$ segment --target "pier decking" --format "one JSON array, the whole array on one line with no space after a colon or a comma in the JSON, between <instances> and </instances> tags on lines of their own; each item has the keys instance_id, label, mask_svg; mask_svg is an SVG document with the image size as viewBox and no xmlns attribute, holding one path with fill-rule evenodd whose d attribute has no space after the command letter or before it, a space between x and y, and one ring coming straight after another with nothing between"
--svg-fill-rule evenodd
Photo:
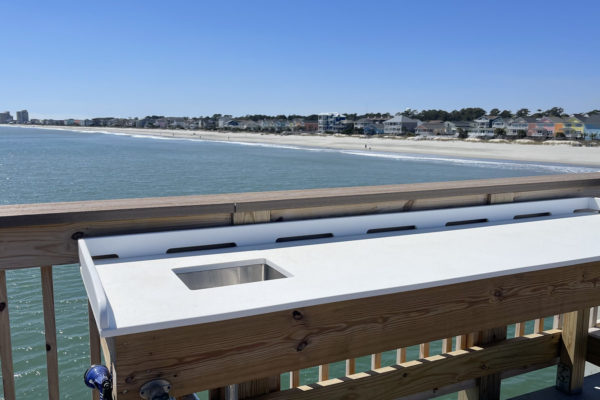
<instances>
[{"instance_id":1,"label":"pier decking","mask_svg":"<svg viewBox=\"0 0 600 400\"><path fill-rule=\"evenodd\" d=\"M543 270L523 271L409 292L392 293L296 308L178 328L166 342L153 332L135 336L135 343L125 336L100 340L94 319L90 318L90 363L99 363L101 341L109 366L116 357L114 399L137 399L140 385L159 376L173 382L173 395L180 396L196 391L211 390L211 399L223 398L233 384L239 399L365 399L424 398L461 390L461 398L498 398L501 379L553 365L559 365L557 381L562 393L577 393L583 386L584 361L600 364L600 340L588 330L596 324L600 292L600 262L585 261ZM259 193L6 206L0 207L0 349L5 399L15 399L10 340L10 303L6 291L5 269L41 267L48 364L48 399L59 399L58 372L53 296L52 265L78 263L77 239L101 236L284 221L292 221L341 216L364 215L541 200L600 196L600 174L586 174L386 186ZM164 353L149 354L148 347L167 348L175 341L190 343L187 351L163 357ZM299 385L299 369L320 366L319 382ZM347 375L329 379L328 364L346 359ZM354 358L372 354L371 371L356 371ZM397 350L397 365L381 367L381 352ZM406 361L406 346L421 345L420 359ZM280 391L280 374L291 371L292 390ZM431 354L429 342L444 339L441 354ZM535 320L534 334L524 335L524 321ZM554 320L553 330L543 331L545 318ZM507 338L507 326L515 324L515 337Z\"/></svg>"}]
</instances>

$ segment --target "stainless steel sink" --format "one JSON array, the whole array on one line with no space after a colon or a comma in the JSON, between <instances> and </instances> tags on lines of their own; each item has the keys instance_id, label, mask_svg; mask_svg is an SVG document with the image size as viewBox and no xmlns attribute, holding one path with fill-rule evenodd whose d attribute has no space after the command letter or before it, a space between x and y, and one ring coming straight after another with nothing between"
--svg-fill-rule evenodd
<instances>
[{"instance_id":1,"label":"stainless steel sink","mask_svg":"<svg viewBox=\"0 0 600 400\"><path fill-rule=\"evenodd\" d=\"M286 278L287 276L271 265L264 259L259 259L232 263L216 264L207 266L203 266L174 270L175 273L189 289L194 290L204 289L225 286Z\"/></svg>"}]
</instances>

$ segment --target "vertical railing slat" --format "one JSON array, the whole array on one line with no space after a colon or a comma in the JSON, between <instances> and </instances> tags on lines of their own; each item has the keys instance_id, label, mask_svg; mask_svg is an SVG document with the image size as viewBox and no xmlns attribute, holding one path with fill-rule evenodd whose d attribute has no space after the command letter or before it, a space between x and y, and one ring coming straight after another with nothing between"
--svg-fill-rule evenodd
<instances>
[{"instance_id":1,"label":"vertical railing slat","mask_svg":"<svg viewBox=\"0 0 600 400\"><path fill-rule=\"evenodd\" d=\"M320 381L324 381L329 379L329 364L323 364L319 366L319 376L318 380Z\"/></svg>"},{"instance_id":2,"label":"vertical railing slat","mask_svg":"<svg viewBox=\"0 0 600 400\"><path fill-rule=\"evenodd\" d=\"M427 343L423 343L419 345L419 358L425 358L429 357L430 353L430 344L428 341Z\"/></svg>"},{"instance_id":3,"label":"vertical railing slat","mask_svg":"<svg viewBox=\"0 0 600 400\"><path fill-rule=\"evenodd\" d=\"M52 266L44 266L40 268L41 272L41 283L43 303L46 348L48 391L49 400L59 400L59 372L58 367L57 344L55 314L55 310L53 284L53 271Z\"/></svg>"},{"instance_id":4,"label":"vertical railing slat","mask_svg":"<svg viewBox=\"0 0 600 400\"><path fill-rule=\"evenodd\" d=\"M381 368L382 362L382 353L376 353L371 355L371 368L372 370L376 369Z\"/></svg>"},{"instance_id":5,"label":"vertical railing slat","mask_svg":"<svg viewBox=\"0 0 600 400\"><path fill-rule=\"evenodd\" d=\"M534 333L537 333L535 334L542 332L544 329L544 318L539 318L534 320Z\"/></svg>"},{"instance_id":6,"label":"vertical railing slat","mask_svg":"<svg viewBox=\"0 0 600 400\"><path fill-rule=\"evenodd\" d=\"M356 370L356 361L353 357L352 359L347 359L346 362L346 369L345 374L346 376L349 375L355 374Z\"/></svg>"},{"instance_id":7,"label":"vertical railing slat","mask_svg":"<svg viewBox=\"0 0 600 400\"><path fill-rule=\"evenodd\" d=\"M0 269L0 357L4 395L5 400L16 400L12 354L12 348L10 332L10 324L8 306L8 297L5 271Z\"/></svg>"},{"instance_id":8,"label":"vertical railing slat","mask_svg":"<svg viewBox=\"0 0 600 400\"><path fill-rule=\"evenodd\" d=\"M401 364L405 362L406 362L406 348L398 348L396 352L396 364Z\"/></svg>"},{"instance_id":9,"label":"vertical railing slat","mask_svg":"<svg viewBox=\"0 0 600 400\"><path fill-rule=\"evenodd\" d=\"M290 377L289 375L290 381L290 388L294 388L300 386L300 371L298 370L293 370L295 371L290 371Z\"/></svg>"},{"instance_id":10,"label":"vertical railing slat","mask_svg":"<svg viewBox=\"0 0 600 400\"><path fill-rule=\"evenodd\" d=\"M595 306L591 308L590 313L590 327L592 328L596 327L598 318L598 308L599 307Z\"/></svg>"},{"instance_id":11,"label":"vertical railing slat","mask_svg":"<svg viewBox=\"0 0 600 400\"><path fill-rule=\"evenodd\" d=\"M88 314L89 330L90 352L90 365L101 364L101 349L100 338L99 334L90 304L88 303ZM95 389L92 393L92 400L99 400L99 393Z\"/></svg>"},{"instance_id":12,"label":"vertical railing slat","mask_svg":"<svg viewBox=\"0 0 600 400\"><path fill-rule=\"evenodd\" d=\"M515 330L515 337L521 337L525 335L525 330L526 322L524 321L525 322L520 322L516 323Z\"/></svg>"},{"instance_id":13,"label":"vertical railing slat","mask_svg":"<svg viewBox=\"0 0 600 400\"><path fill-rule=\"evenodd\" d=\"M452 351L453 338L444 338L442 341L442 353L448 353Z\"/></svg>"}]
</instances>

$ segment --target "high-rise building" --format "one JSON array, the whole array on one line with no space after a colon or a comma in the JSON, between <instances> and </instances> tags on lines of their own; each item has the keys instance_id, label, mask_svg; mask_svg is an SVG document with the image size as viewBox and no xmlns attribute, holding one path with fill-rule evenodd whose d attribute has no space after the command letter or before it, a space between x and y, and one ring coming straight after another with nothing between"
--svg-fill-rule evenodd
<instances>
[{"instance_id":1,"label":"high-rise building","mask_svg":"<svg viewBox=\"0 0 600 400\"><path fill-rule=\"evenodd\" d=\"M27 110L23 110L21 111L17 111L16 115L17 117L17 123L21 124L28 123L29 121L28 111Z\"/></svg>"},{"instance_id":2,"label":"high-rise building","mask_svg":"<svg viewBox=\"0 0 600 400\"><path fill-rule=\"evenodd\" d=\"M13 119L9 111L5 111L7 112L0 113L0 124L4 124L12 122L12 118Z\"/></svg>"}]
</instances>

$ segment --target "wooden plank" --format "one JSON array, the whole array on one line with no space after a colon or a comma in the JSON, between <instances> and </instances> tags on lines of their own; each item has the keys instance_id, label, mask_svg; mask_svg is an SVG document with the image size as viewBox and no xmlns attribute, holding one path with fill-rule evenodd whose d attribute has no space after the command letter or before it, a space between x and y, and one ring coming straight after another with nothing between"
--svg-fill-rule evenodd
<instances>
[{"instance_id":1,"label":"wooden plank","mask_svg":"<svg viewBox=\"0 0 600 400\"><path fill-rule=\"evenodd\" d=\"M272 221L278 221L277 210L318 208L329 207L329 211L314 216L331 216L341 211L345 215L398 210L398 205L406 203L412 209L448 207L488 202L488 196L505 193L514 194L514 201L600 195L600 173L531 177L364 187L218 195L173 197L149 199L130 199L64 203L0 206L0 246L4 249L0 256L0 269L17 268L74 263L78 262L76 243L72 238L79 235L94 236L227 225L232 223L234 213L270 211Z\"/></svg>"},{"instance_id":2,"label":"wooden plank","mask_svg":"<svg viewBox=\"0 0 600 400\"><path fill-rule=\"evenodd\" d=\"M232 221L233 225L251 224L258 223L264 223L270 221L270 210L262 210L264 211L244 212L236 212L232 214Z\"/></svg>"},{"instance_id":3,"label":"wooden plank","mask_svg":"<svg viewBox=\"0 0 600 400\"><path fill-rule=\"evenodd\" d=\"M432 356L424 362L416 361L355 375L346 380L332 380L260 397L256 400L299 400L374 399L382 400L399 398L468 380L534 364L552 363L560 353L560 331L550 331L543 334L536 334L508 340L495 345L473 347L468 351L460 350L444 355Z\"/></svg>"},{"instance_id":4,"label":"wooden plank","mask_svg":"<svg viewBox=\"0 0 600 400\"><path fill-rule=\"evenodd\" d=\"M88 300L88 320L89 332L90 354L90 365L96 365L102 363L101 354L101 343L99 334L90 304ZM105 345L106 349L105 354L106 364L109 365L111 364L111 358L108 352L108 346ZM99 393L96 391L92 391L92 400L99 400Z\"/></svg>"},{"instance_id":5,"label":"wooden plank","mask_svg":"<svg viewBox=\"0 0 600 400\"><path fill-rule=\"evenodd\" d=\"M14 378L10 326L8 300L8 296L5 271L0 270L0 357L4 395L5 400L16 400Z\"/></svg>"},{"instance_id":6,"label":"wooden plank","mask_svg":"<svg viewBox=\"0 0 600 400\"><path fill-rule=\"evenodd\" d=\"M108 221L87 222L84 220L70 223L11 228L4 228L0 222L0 245L4 249L0 255L0 269L8 269L32 267L43 265L78 264L77 243L77 238L82 235L87 237L145 232L231 225L231 214L210 214L208 215L191 215L182 217L164 218L127 219Z\"/></svg>"},{"instance_id":7,"label":"wooden plank","mask_svg":"<svg viewBox=\"0 0 600 400\"><path fill-rule=\"evenodd\" d=\"M525 336L525 331L526 323L525 321L521 322L517 322L515 326L515 337Z\"/></svg>"},{"instance_id":8,"label":"wooden plank","mask_svg":"<svg viewBox=\"0 0 600 400\"><path fill-rule=\"evenodd\" d=\"M376 353L371 355L371 369L376 369L381 368L382 358L382 353Z\"/></svg>"},{"instance_id":9,"label":"wooden plank","mask_svg":"<svg viewBox=\"0 0 600 400\"><path fill-rule=\"evenodd\" d=\"M401 364L405 362L406 362L406 357L407 355L406 348L401 348L396 350L396 364Z\"/></svg>"},{"instance_id":10,"label":"wooden plank","mask_svg":"<svg viewBox=\"0 0 600 400\"><path fill-rule=\"evenodd\" d=\"M318 379L320 381L328 380L329 378L329 364L323 364L319 366Z\"/></svg>"},{"instance_id":11,"label":"wooden plank","mask_svg":"<svg viewBox=\"0 0 600 400\"><path fill-rule=\"evenodd\" d=\"M463 334L456 337L456 350L462 350L467 348L467 342L468 336L467 334Z\"/></svg>"},{"instance_id":12,"label":"wooden plank","mask_svg":"<svg viewBox=\"0 0 600 400\"><path fill-rule=\"evenodd\" d=\"M300 384L300 370L294 370L289 372L289 378L290 382L289 384L290 388L295 388L299 386Z\"/></svg>"},{"instance_id":13,"label":"wooden plank","mask_svg":"<svg viewBox=\"0 0 600 400\"><path fill-rule=\"evenodd\" d=\"M563 189L574 189L573 195L584 193L597 193L600 186L600 173L584 173L521 177L390 185L296 190L227 194L134 199L101 200L55 203L46 203L0 206L0 225L7 227L21 227L84 221L88 222L121 220L126 219L169 218L193 215L224 213L331 206L392 201L484 194L493 195L511 193L514 200L518 200L517 192L530 192Z\"/></svg>"},{"instance_id":14,"label":"wooden plank","mask_svg":"<svg viewBox=\"0 0 600 400\"><path fill-rule=\"evenodd\" d=\"M562 321L563 315L561 314L555 314L553 318L553 329L562 329Z\"/></svg>"},{"instance_id":15,"label":"wooden plank","mask_svg":"<svg viewBox=\"0 0 600 400\"><path fill-rule=\"evenodd\" d=\"M598 306L595 306L591 308L590 313L590 328L592 328L596 327L598 319Z\"/></svg>"},{"instance_id":16,"label":"wooden plank","mask_svg":"<svg viewBox=\"0 0 600 400\"><path fill-rule=\"evenodd\" d=\"M59 400L59 373L58 366L57 345L55 315L53 275L53 266L44 266L40 268L41 270L41 282L43 305L46 348L47 369L48 391L48 398L51 400Z\"/></svg>"},{"instance_id":17,"label":"wooden plank","mask_svg":"<svg viewBox=\"0 0 600 400\"><path fill-rule=\"evenodd\" d=\"M544 318L538 318L534 320L534 333L538 333L544 330Z\"/></svg>"},{"instance_id":18,"label":"wooden plank","mask_svg":"<svg viewBox=\"0 0 600 400\"><path fill-rule=\"evenodd\" d=\"M499 371L498 373L486 375L477 379L476 387L459 392L458 397L459 400L473 400L477 399L486 400L498 400L500 396L501 376ZM499 327L490 329L479 332L475 341L477 346L486 346L506 340L507 334L507 330L506 326Z\"/></svg>"},{"instance_id":19,"label":"wooden plank","mask_svg":"<svg viewBox=\"0 0 600 400\"><path fill-rule=\"evenodd\" d=\"M291 310L174 329L122 336L114 339L119 377L115 382L120 391L134 392L134 388L158 374L171 381L174 388L181 388L183 394L240 381L258 378L293 370L403 347L456 335L467 330L486 329L534 318L539 315L551 315L600 303L600 288L594 283L600 280L600 263L588 263L575 266L523 273L400 293L308 307L300 309L304 317L301 324L295 320Z\"/></svg>"},{"instance_id":20,"label":"wooden plank","mask_svg":"<svg viewBox=\"0 0 600 400\"><path fill-rule=\"evenodd\" d=\"M600 329L596 328L592 328L589 332L587 343L586 360L591 363L597 366L600 366Z\"/></svg>"},{"instance_id":21,"label":"wooden plank","mask_svg":"<svg viewBox=\"0 0 600 400\"><path fill-rule=\"evenodd\" d=\"M274 210L280 209L303 208L353 204L446 197L484 194L509 193L515 193L515 199L518 192L546 191L559 189L576 188L579 193L591 188L596 194L600 183L600 173L588 174L563 174L559 175L516 178L506 178L464 181L456 181L364 187L319 189L283 192L247 193L236 199L236 211Z\"/></svg>"},{"instance_id":22,"label":"wooden plank","mask_svg":"<svg viewBox=\"0 0 600 400\"><path fill-rule=\"evenodd\" d=\"M452 351L453 339L451 338L446 338L442 340L442 350L441 348L442 353L447 353Z\"/></svg>"},{"instance_id":23,"label":"wooden plank","mask_svg":"<svg viewBox=\"0 0 600 400\"><path fill-rule=\"evenodd\" d=\"M347 359L346 362L345 375L350 375L355 373L356 371L356 360L353 358L349 359Z\"/></svg>"},{"instance_id":24,"label":"wooden plank","mask_svg":"<svg viewBox=\"0 0 600 400\"><path fill-rule=\"evenodd\" d=\"M429 357L430 353L430 344L428 341L427 343L423 343L419 345L419 358L425 358Z\"/></svg>"},{"instance_id":25,"label":"wooden plank","mask_svg":"<svg viewBox=\"0 0 600 400\"><path fill-rule=\"evenodd\" d=\"M557 389L565 393L570 394L580 393L583 385L588 338L590 307L584 307L576 311L565 313L563 321L561 354L557 370L556 385Z\"/></svg>"},{"instance_id":26,"label":"wooden plank","mask_svg":"<svg viewBox=\"0 0 600 400\"><path fill-rule=\"evenodd\" d=\"M250 399L260 395L276 392L280 390L280 386L281 380L279 375L275 375L269 377L247 381L239 384L238 387L238 400Z\"/></svg>"}]
</instances>

